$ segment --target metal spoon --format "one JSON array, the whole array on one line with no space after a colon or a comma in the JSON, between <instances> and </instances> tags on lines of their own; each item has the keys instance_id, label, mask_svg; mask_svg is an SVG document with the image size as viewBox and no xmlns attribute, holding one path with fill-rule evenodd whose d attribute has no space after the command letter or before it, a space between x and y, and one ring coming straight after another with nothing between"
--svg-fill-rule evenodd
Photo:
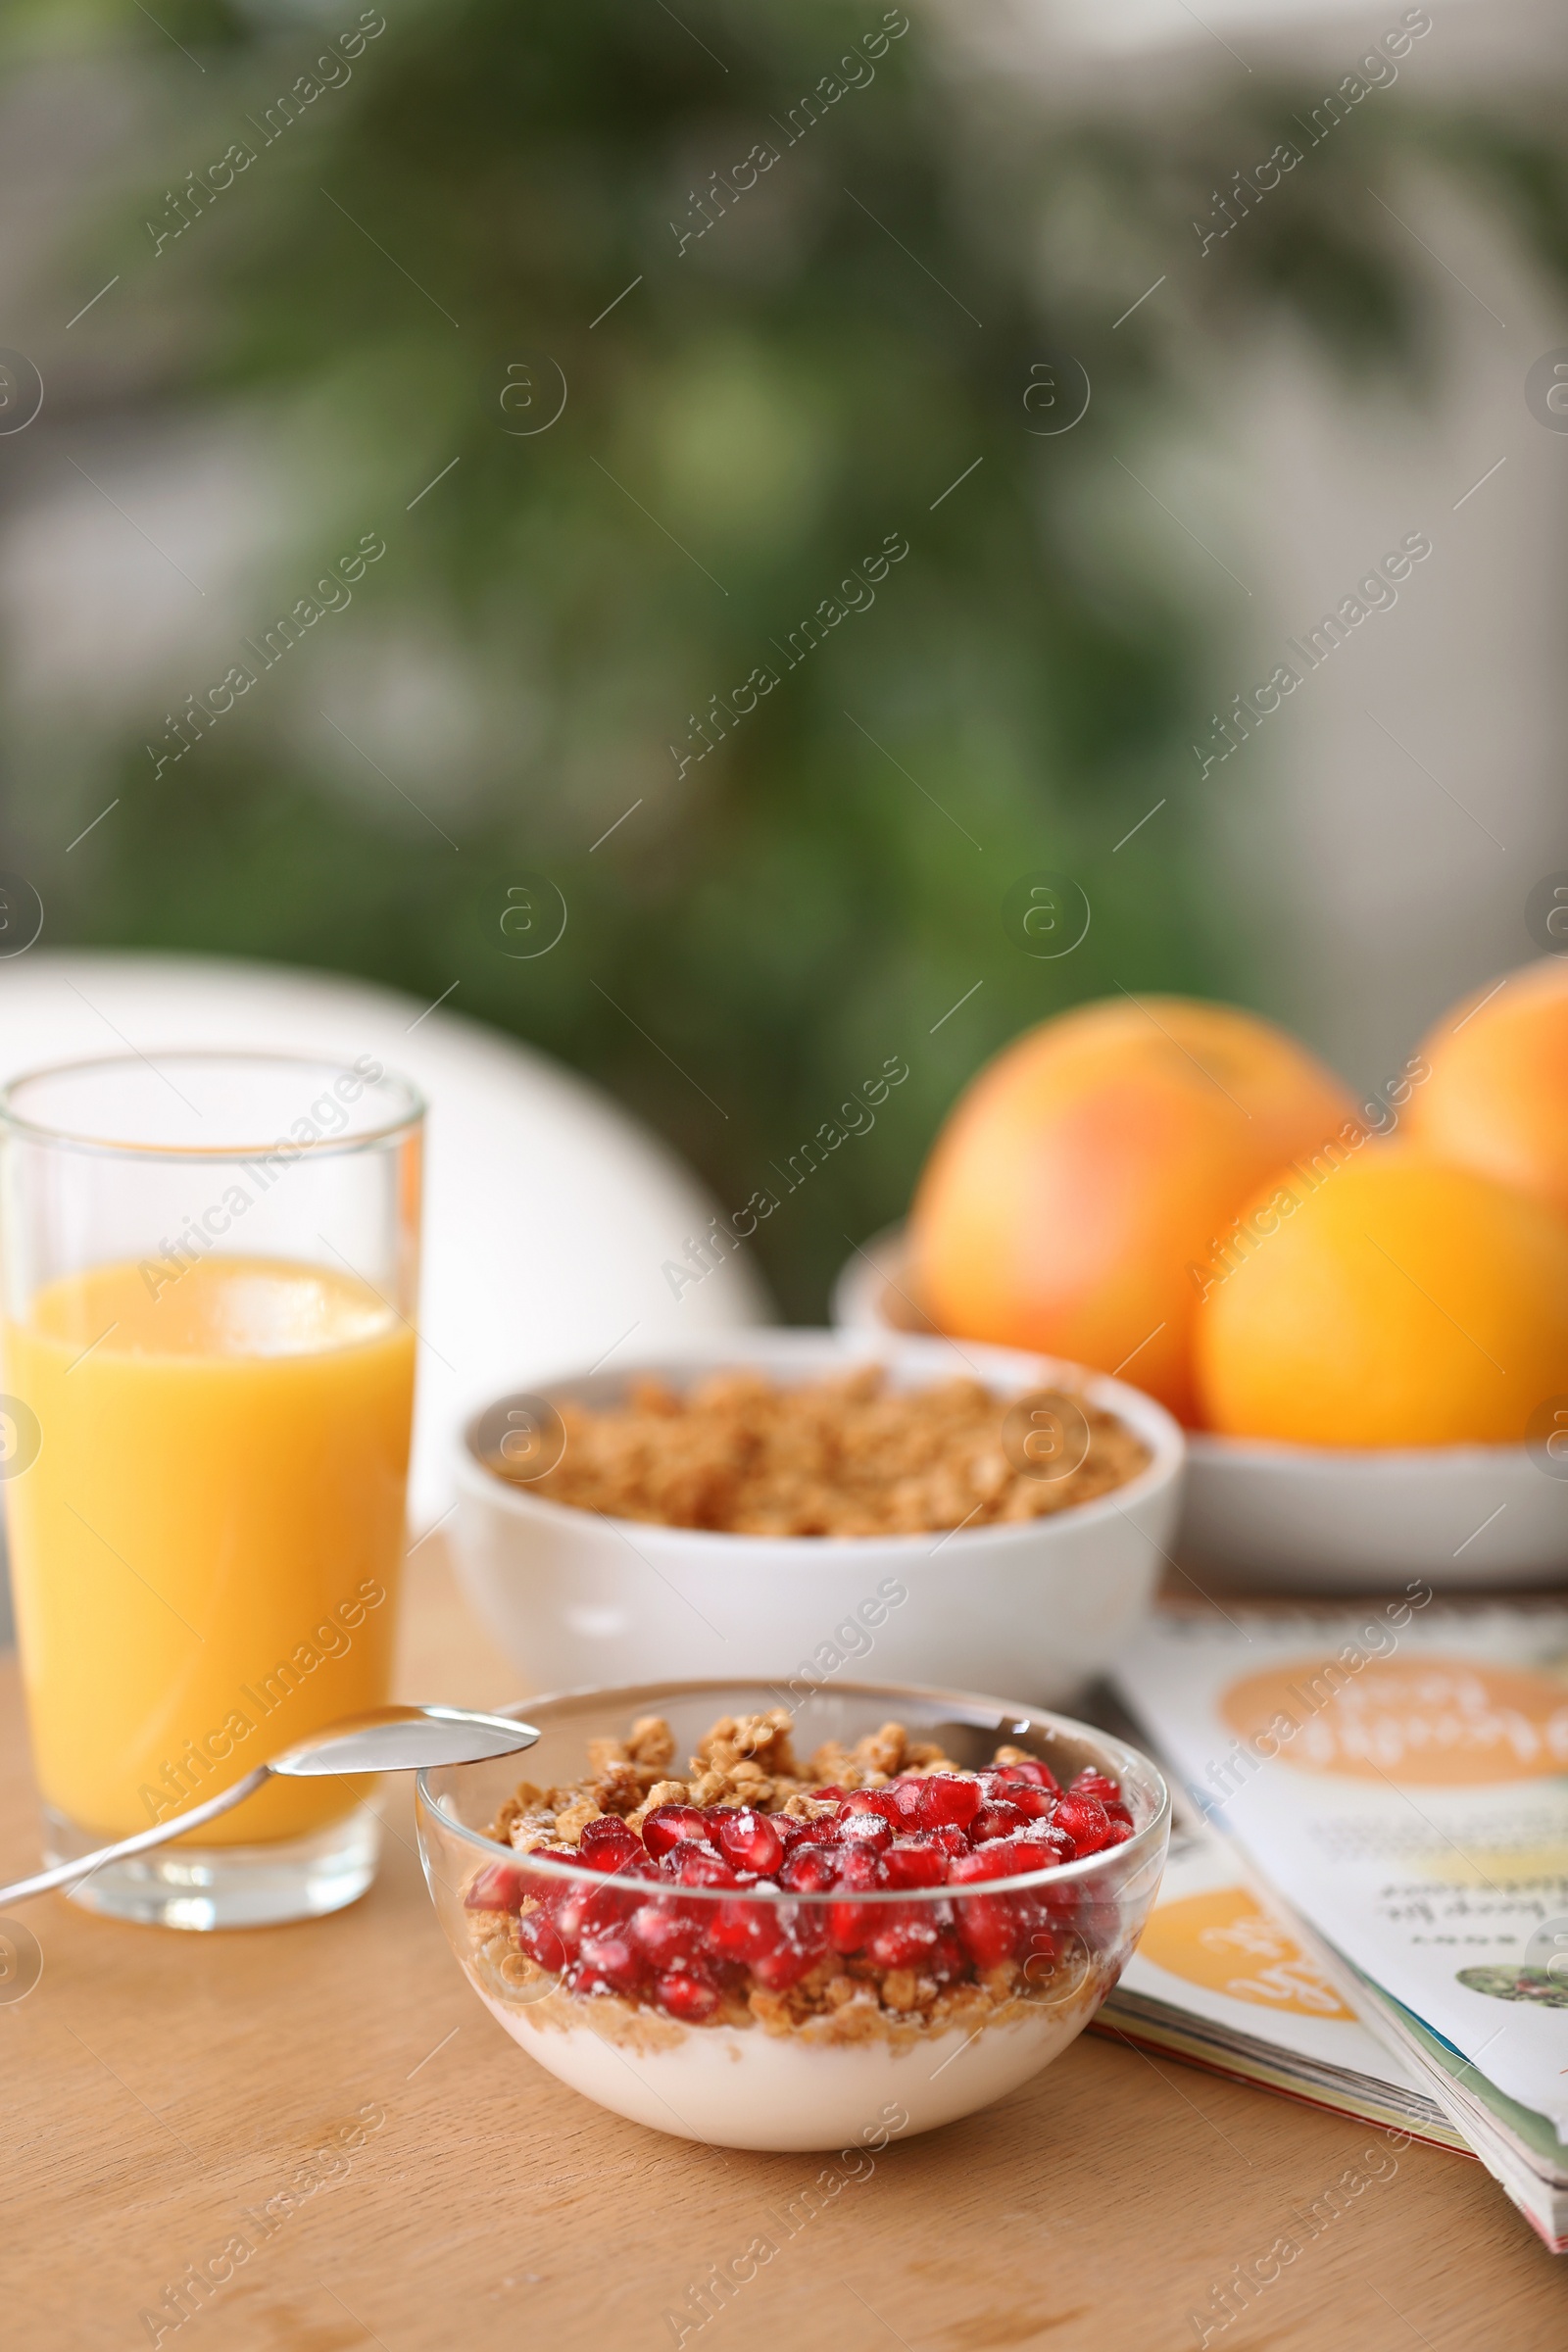
<instances>
[{"instance_id":1,"label":"metal spoon","mask_svg":"<svg viewBox=\"0 0 1568 2352\"><path fill-rule=\"evenodd\" d=\"M182 1837L244 1802L274 1777L302 1778L402 1771L493 1759L529 1748L541 1736L535 1728L510 1718L435 1705L391 1705L336 1721L287 1747L216 1795L166 1822L1 1888L0 1906L79 1881L107 1863L128 1858Z\"/></svg>"}]
</instances>

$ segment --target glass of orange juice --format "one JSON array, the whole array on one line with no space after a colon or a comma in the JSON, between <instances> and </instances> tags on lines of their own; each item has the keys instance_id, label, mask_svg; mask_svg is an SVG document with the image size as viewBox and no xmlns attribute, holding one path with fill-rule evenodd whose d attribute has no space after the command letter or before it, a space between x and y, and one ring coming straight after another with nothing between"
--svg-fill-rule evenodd
<instances>
[{"instance_id":1,"label":"glass of orange juice","mask_svg":"<svg viewBox=\"0 0 1568 2352\"><path fill-rule=\"evenodd\" d=\"M30 1729L51 1862L172 1818L306 1733L387 1698L405 1531L405 1495L415 1377L422 1101L368 1054L350 1064L270 1054L179 1052L62 1065L18 1079L0 1093L0 1306L4 1319L0 1462ZM87 1909L189 1930L262 1924L328 1912L358 1897L374 1876L378 1832L366 1782L282 1780L198 1836L97 1873L72 1892Z\"/></svg>"}]
</instances>

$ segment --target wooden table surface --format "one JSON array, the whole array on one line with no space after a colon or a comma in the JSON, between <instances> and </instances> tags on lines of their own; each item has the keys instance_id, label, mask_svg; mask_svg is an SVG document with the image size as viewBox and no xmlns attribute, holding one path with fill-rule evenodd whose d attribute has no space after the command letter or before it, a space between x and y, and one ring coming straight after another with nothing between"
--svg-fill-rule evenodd
<instances>
[{"instance_id":1,"label":"wooden table surface","mask_svg":"<svg viewBox=\"0 0 1568 2352\"><path fill-rule=\"evenodd\" d=\"M745 2247L828 2160L722 2151L649 2132L584 2101L534 2065L482 2010L456 1967L426 1897L413 1841L410 1788L385 1786L386 1856L370 1895L331 1920L270 1931L190 1936L103 1922L51 1895L24 1908L45 1954L42 1978L25 1999L0 2004L0 2340L9 2352L199 2343L210 2352L420 2352L494 2345L583 2351L826 2345L917 2352L1173 2352L1202 2340L1193 2314L1371 2148L1380 2175L1213 2343L1235 2352L1348 2345L1356 2352L1542 2352L1568 2344L1568 2258L1553 2260L1477 2164L1412 2144L1395 2154L1374 2131L1091 2036L989 2111L885 2151L839 2190L700 2328L687 2292ZM468 1617L433 1542L412 1560L402 1691L483 1705L518 1696L512 1672ZM339 2148L333 2170L182 2326L145 2315L326 2146ZM14 1658L0 1664L0 1878L35 1866L38 1836Z\"/></svg>"}]
</instances>

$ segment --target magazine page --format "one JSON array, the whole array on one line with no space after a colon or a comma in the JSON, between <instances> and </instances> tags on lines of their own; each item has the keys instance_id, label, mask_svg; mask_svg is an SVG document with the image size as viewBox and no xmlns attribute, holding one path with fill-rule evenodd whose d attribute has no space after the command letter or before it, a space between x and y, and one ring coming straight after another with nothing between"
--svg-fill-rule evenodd
<instances>
[{"instance_id":1,"label":"magazine page","mask_svg":"<svg viewBox=\"0 0 1568 2352\"><path fill-rule=\"evenodd\" d=\"M1251 1612L1231 1621L1165 1613L1151 1621L1117 1670L1119 1691L1183 1777L1210 1824L1236 1837L1254 1865L1333 1946L1515 2100L1549 2121L1562 2164L1568 2132L1568 1611L1555 1607L1464 1611L1435 1606L1423 1583L1406 1599L1337 1617Z\"/></svg>"},{"instance_id":2,"label":"magazine page","mask_svg":"<svg viewBox=\"0 0 1568 2352\"><path fill-rule=\"evenodd\" d=\"M1159 1898L1117 1989L1158 2001L1222 2032L1267 2042L1288 2056L1411 2089L1417 2087L1407 2066L1369 2033L1287 1925L1256 1898L1223 1840L1200 1833L1175 1836Z\"/></svg>"}]
</instances>

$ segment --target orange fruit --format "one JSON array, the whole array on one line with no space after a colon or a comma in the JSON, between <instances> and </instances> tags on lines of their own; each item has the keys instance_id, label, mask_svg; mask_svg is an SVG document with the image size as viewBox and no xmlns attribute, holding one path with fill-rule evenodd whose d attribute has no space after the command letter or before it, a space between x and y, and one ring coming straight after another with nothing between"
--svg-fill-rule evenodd
<instances>
[{"instance_id":1,"label":"orange fruit","mask_svg":"<svg viewBox=\"0 0 1568 2352\"><path fill-rule=\"evenodd\" d=\"M1124 1375L1189 1421L1197 1409L1190 1338L1203 1273L1231 1217L1266 1173L1297 1153L1308 1158L1354 1118L1348 1093L1322 1064L1273 1024L1234 1007L1176 998L1122 998L1084 1005L1026 1032L975 1078L950 1114L921 1179L911 1217L912 1274L921 1304L938 1327L956 1335L1054 1353Z\"/></svg>"},{"instance_id":2,"label":"orange fruit","mask_svg":"<svg viewBox=\"0 0 1568 2352\"><path fill-rule=\"evenodd\" d=\"M1415 1087L1405 1110L1405 1133L1445 1156L1512 1184L1568 1216L1568 961L1549 956L1475 993L1444 1015L1422 1043L1421 1055L1432 1073Z\"/></svg>"},{"instance_id":3,"label":"orange fruit","mask_svg":"<svg viewBox=\"0 0 1568 2352\"><path fill-rule=\"evenodd\" d=\"M1199 1311L1195 1353L1208 1425L1225 1434L1341 1447L1430 1446L1455 1443L1519 1444L1536 1407L1568 1389L1568 1227L1530 1199L1474 1171L1440 1161L1410 1146L1372 1143L1315 1183L1286 1169L1243 1212L1230 1269L1211 1287Z\"/></svg>"}]
</instances>

